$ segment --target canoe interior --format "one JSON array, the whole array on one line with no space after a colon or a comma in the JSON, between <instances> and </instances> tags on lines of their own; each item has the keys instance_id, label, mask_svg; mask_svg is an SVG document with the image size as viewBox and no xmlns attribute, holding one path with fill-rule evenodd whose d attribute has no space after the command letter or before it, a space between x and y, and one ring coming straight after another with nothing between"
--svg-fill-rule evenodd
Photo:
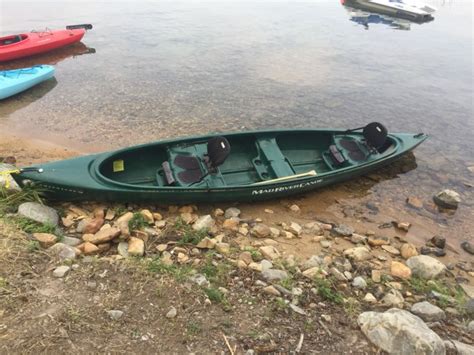
<instances>
[{"instance_id":1,"label":"canoe interior","mask_svg":"<svg viewBox=\"0 0 474 355\"><path fill-rule=\"evenodd\" d=\"M28 38L28 36L24 34L19 34L21 35L11 35L3 37L0 38L0 46L4 46L16 43L18 43Z\"/></svg>"},{"instance_id":2,"label":"canoe interior","mask_svg":"<svg viewBox=\"0 0 474 355\"><path fill-rule=\"evenodd\" d=\"M248 185L314 171L319 175L333 174L342 169L349 168L374 160L388 154L396 148L396 142L389 137L386 144L378 153L370 154L360 133L346 134L323 131L289 131L236 135L227 136L232 151L223 164L213 173L209 173L203 160L207 152L207 140L191 140L176 142L152 144L116 152L104 160L99 167L99 173L110 181L120 184L165 187L214 188ZM179 178L185 169L175 164L177 156L197 157L199 161L198 171L203 176L198 182L188 183ZM163 166L163 162L168 162L175 181L172 185L168 183ZM331 153L330 146L337 148L344 158L344 162L337 163ZM351 152L353 146L358 147L358 156Z\"/></svg>"}]
</instances>

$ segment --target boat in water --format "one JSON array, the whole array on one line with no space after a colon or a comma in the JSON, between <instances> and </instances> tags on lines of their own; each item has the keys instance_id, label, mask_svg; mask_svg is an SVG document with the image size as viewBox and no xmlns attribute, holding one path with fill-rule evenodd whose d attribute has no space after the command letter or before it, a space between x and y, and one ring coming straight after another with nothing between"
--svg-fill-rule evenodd
<instances>
[{"instance_id":1,"label":"boat in water","mask_svg":"<svg viewBox=\"0 0 474 355\"><path fill-rule=\"evenodd\" d=\"M434 20L433 13L437 11L437 9L429 5L413 0L341 0L342 4L356 9L389 16L396 18L404 19L419 23L428 22Z\"/></svg>"},{"instance_id":2,"label":"boat in water","mask_svg":"<svg viewBox=\"0 0 474 355\"><path fill-rule=\"evenodd\" d=\"M60 30L51 30L47 29L43 31L33 31L29 33L23 33L0 37L0 62L3 62L39 54L43 53L79 42L83 37L86 31L87 30L92 29L92 25L88 24L78 25L67 26L66 29Z\"/></svg>"},{"instance_id":3,"label":"boat in water","mask_svg":"<svg viewBox=\"0 0 474 355\"><path fill-rule=\"evenodd\" d=\"M11 70L0 71L0 100L4 99L22 92L47 80L53 77L55 70L53 66L47 65L39 65L28 68L26 68Z\"/></svg>"},{"instance_id":4,"label":"boat in water","mask_svg":"<svg viewBox=\"0 0 474 355\"><path fill-rule=\"evenodd\" d=\"M424 133L388 133L385 127L376 121L364 127L351 130L321 129L267 130L192 137L155 142L108 152L27 167L19 170L13 177L20 186L32 184L43 190L46 198L68 201L87 200L104 201L174 203L232 201L253 201L283 197L308 191L362 175L391 163L420 144L428 137Z\"/></svg>"}]
</instances>

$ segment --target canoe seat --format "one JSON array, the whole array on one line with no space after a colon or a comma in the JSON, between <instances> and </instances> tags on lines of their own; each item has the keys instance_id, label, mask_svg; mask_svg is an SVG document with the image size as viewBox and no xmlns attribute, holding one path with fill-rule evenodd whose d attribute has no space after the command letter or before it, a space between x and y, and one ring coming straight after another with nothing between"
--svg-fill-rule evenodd
<instances>
[{"instance_id":1,"label":"canoe seat","mask_svg":"<svg viewBox=\"0 0 474 355\"><path fill-rule=\"evenodd\" d=\"M283 154L278 146L275 138L260 138L256 140L256 144L259 154L257 158L253 159L253 164L258 174L262 180L266 180L270 178L277 178L294 175L296 173L288 160Z\"/></svg>"},{"instance_id":2,"label":"canoe seat","mask_svg":"<svg viewBox=\"0 0 474 355\"><path fill-rule=\"evenodd\" d=\"M358 142L354 140L345 138L339 141L339 145L347 151L348 153L349 158L355 161L362 161L367 159L368 153L363 150Z\"/></svg>"}]
</instances>

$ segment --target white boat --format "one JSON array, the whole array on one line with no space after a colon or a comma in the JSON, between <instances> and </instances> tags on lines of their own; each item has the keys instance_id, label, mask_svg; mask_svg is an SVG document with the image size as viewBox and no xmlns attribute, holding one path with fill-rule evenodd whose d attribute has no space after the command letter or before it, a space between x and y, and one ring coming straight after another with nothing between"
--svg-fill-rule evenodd
<instances>
[{"instance_id":1,"label":"white boat","mask_svg":"<svg viewBox=\"0 0 474 355\"><path fill-rule=\"evenodd\" d=\"M398 18L407 19L416 22L424 22L434 20L432 15L437 9L427 4L412 0L341 0L342 4L350 6L361 10L373 12Z\"/></svg>"}]
</instances>

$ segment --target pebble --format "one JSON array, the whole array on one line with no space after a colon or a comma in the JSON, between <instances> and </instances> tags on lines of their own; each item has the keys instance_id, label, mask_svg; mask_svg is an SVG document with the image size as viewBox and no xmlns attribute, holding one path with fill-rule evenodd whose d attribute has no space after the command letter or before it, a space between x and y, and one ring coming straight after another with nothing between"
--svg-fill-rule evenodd
<instances>
[{"instance_id":1,"label":"pebble","mask_svg":"<svg viewBox=\"0 0 474 355\"><path fill-rule=\"evenodd\" d=\"M367 237L362 235L353 233L350 240L351 240L352 243L357 244L361 244L366 243L367 239Z\"/></svg>"},{"instance_id":2,"label":"pebble","mask_svg":"<svg viewBox=\"0 0 474 355\"><path fill-rule=\"evenodd\" d=\"M251 233L254 236L258 238L266 238L270 236L272 234L270 229L267 225L263 224L257 224L252 228Z\"/></svg>"},{"instance_id":3,"label":"pebble","mask_svg":"<svg viewBox=\"0 0 474 355\"><path fill-rule=\"evenodd\" d=\"M394 289L390 289L385 295L382 299L381 302L386 306L391 307L402 308L404 303L404 299L402 294L398 291Z\"/></svg>"},{"instance_id":4,"label":"pebble","mask_svg":"<svg viewBox=\"0 0 474 355\"><path fill-rule=\"evenodd\" d=\"M262 271L262 277L267 281L280 281L285 279L289 277L287 272L283 270L273 269L267 269Z\"/></svg>"},{"instance_id":5,"label":"pebble","mask_svg":"<svg viewBox=\"0 0 474 355\"><path fill-rule=\"evenodd\" d=\"M64 236L62 239L62 243L72 247L75 247L82 243L82 241L78 238L71 237L67 236Z\"/></svg>"},{"instance_id":6,"label":"pebble","mask_svg":"<svg viewBox=\"0 0 474 355\"><path fill-rule=\"evenodd\" d=\"M461 201L460 195L455 191L449 189L445 189L436 194L433 198L434 202L439 206L443 208L453 209L457 209L458 205Z\"/></svg>"},{"instance_id":7,"label":"pebble","mask_svg":"<svg viewBox=\"0 0 474 355\"><path fill-rule=\"evenodd\" d=\"M327 240L322 240L321 239L320 244L323 248L330 248L332 244L333 243Z\"/></svg>"},{"instance_id":8,"label":"pebble","mask_svg":"<svg viewBox=\"0 0 474 355\"><path fill-rule=\"evenodd\" d=\"M208 237L204 237L196 246L197 248L204 249L214 249L217 242L215 239L212 239Z\"/></svg>"},{"instance_id":9,"label":"pebble","mask_svg":"<svg viewBox=\"0 0 474 355\"><path fill-rule=\"evenodd\" d=\"M108 310L107 313L110 318L110 319L114 320L118 320L123 316L124 312L120 310Z\"/></svg>"},{"instance_id":10,"label":"pebble","mask_svg":"<svg viewBox=\"0 0 474 355\"><path fill-rule=\"evenodd\" d=\"M281 255L280 254L278 250L273 246L263 246L259 248L259 250L266 259L268 259L272 260L280 258Z\"/></svg>"},{"instance_id":11,"label":"pebble","mask_svg":"<svg viewBox=\"0 0 474 355\"><path fill-rule=\"evenodd\" d=\"M363 277L359 276L358 276L354 278L352 282L352 286L359 289L364 289L367 287L367 283Z\"/></svg>"},{"instance_id":12,"label":"pebble","mask_svg":"<svg viewBox=\"0 0 474 355\"><path fill-rule=\"evenodd\" d=\"M444 249L446 245L446 238L438 235L434 235L430 240L430 243L434 245L435 247L439 248Z\"/></svg>"},{"instance_id":13,"label":"pebble","mask_svg":"<svg viewBox=\"0 0 474 355\"><path fill-rule=\"evenodd\" d=\"M132 256L143 256L144 254L144 247L145 249L144 241L141 239L133 237L130 237L128 241L128 254Z\"/></svg>"},{"instance_id":14,"label":"pebble","mask_svg":"<svg viewBox=\"0 0 474 355\"><path fill-rule=\"evenodd\" d=\"M368 303L377 303L377 299L375 297L372 293L368 293L364 296L363 300Z\"/></svg>"},{"instance_id":15,"label":"pebble","mask_svg":"<svg viewBox=\"0 0 474 355\"><path fill-rule=\"evenodd\" d=\"M405 279L410 279L411 277L412 272L410 268L403 264L403 263L395 261L392 261L391 266L391 275L398 278Z\"/></svg>"},{"instance_id":16,"label":"pebble","mask_svg":"<svg viewBox=\"0 0 474 355\"><path fill-rule=\"evenodd\" d=\"M344 237L350 237L354 233L354 229L352 227L342 224L332 229L332 231L337 235Z\"/></svg>"},{"instance_id":17,"label":"pebble","mask_svg":"<svg viewBox=\"0 0 474 355\"><path fill-rule=\"evenodd\" d=\"M233 218L237 218L239 217L241 213L240 209L233 207L226 209L225 212L224 216L226 219Z\"/></svg>"},{"instance_id":18,"label":"pebble","mask_svg":"<svg viewBox=\"0 0 474 355\"><path fill-rule=\"evenodd\" d=\"M65 265L55 268L55 270L53 271L53 275L58 278L62 278L63 277L70 271L70 267Z\"/></svg>"},{"instance_id":19,"label":"pebble","mask_svg":"<svg viewBox=\"0 0 474 355\"><path fill-rule=\"evenodd\" d=\"M290 309L294 311L294 312L299 314L302 315L307 315L307 313L301 308L291 303L289 305Z\"/></svg>"},{"instance_id":20,"label":"pebble","mask_svg":"<svg viewBox=\"0 0 474 355\"><path fill-rule=\"evenodd\" d=\"M421 209L423 207L423 203L419 198L415 197L408 197L406 203L410 206L417 209Z\"/></svg>"},{"instance_id":21,"label":"pebble","mask_svg":"<svg viewBox=\"0 0 474 355\"><path fill-rule=\"evenodd\" d=\"M290 206L289 209L293 212L297 213L300 212L300 207L298 205L294 204Z\"/></svg>"},{"instance_id":22,"label":"pebble","mask_svg":"<svg viewBox=\"0 0 474 355\"><path fill-rule=\"evenodd\" d=\"M47 250L48 254L56 256L61 260L63 261L68 260L74 260L76 257L76 252L75 248L65 244L61 243L56 243Z\"/></svg>"},{"instance_id":23,"label":"pebble","mask_svg":"<svg viewBox=\"0 0 474 355\"><path fill-rule=\"evenodd\" d=\"M210 229L215 226L215 222L211 215L205 215L200 217L199 217L193 225L192 228L197 231L199 231L205 229Z\"/></svg>"},{"instance_id":24,"label":"pebble","mask_svg":"<svg viewBox=\"0 0 474 355\"><path fill-rule=\"evenodd\" d=\"M474 255L474 244L468 241L463 241L461 244L462 249L469 253L470 254Z\"/></svg>"},{"instance_id":25,"label":"pebble","mask_svg":"<svg viewBox=\"0 0 474 355\"><path fill-rule=\"evenodd\" d=\"M401 255L404 259L408 259L412 257L413 256L417 256L418 254L416 247L413 244L409 243L405 243L401 246L400 251Z\"/></svg>"},{"instance_id":26,"label":"pebble","mask_svg":"<svg viewBox=\"0 0 474 355\"><path fill-rule=\"evenodd\" d=\"M373 256L370 252L370 250L366 247L362 246L360 247L356 247L344 250L344 255L355 261L363 261L371 259Z\"/></svg>"},{"instance_id":27,"label":"pebble","mask_svg":"<svg viewBox=\"0 0 474 355\"><path fill-rule=\"evenodd\" d=\"M382 245L382 249L393 255L400 255L400 251L396 248L390 245Z\"/></svg>"},{"instance_id":28,"label":"pebble","mask_svg":"<svg viewBox=\"0 0 474 355\"><path fill-rule=\"evenodd\" d=\"M166 314L166 318L171 319L176 317L177 315L177 310L173 305Z\"/></svg>"},{"instance_id":29,"label":"pebble","mask_svg":"<svg viewBox=\"0 0 474 355\"><path fill-rule=\"evenodd\" d=\"M42 248L48 248L52 246L56 243L57 239L58 238L54 235L49 233L33 233L33 238L39 243Z\"/></svg>"},{"instance_id":30,"label":"pebble","mask_svg":"<svg viewBox=\"0 0 474 355\"><path fill-rule=\"evenodd\" d=\"M274 286L270 285L263 288L263 292L270 295L277 296L281 296L281 294Z\"/></svg>"}]
</instances>

